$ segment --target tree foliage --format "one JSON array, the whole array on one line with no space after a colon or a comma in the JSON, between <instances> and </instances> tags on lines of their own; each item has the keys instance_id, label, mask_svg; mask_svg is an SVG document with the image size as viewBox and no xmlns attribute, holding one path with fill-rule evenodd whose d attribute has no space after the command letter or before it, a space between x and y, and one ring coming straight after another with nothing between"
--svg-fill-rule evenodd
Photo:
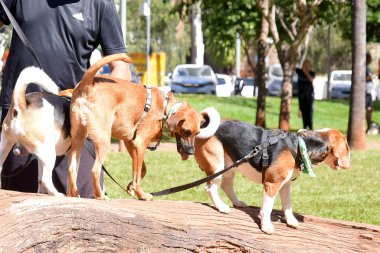
<instances>
[{"instance_id":1,"label":"tree foliage","mask_svg":"<svg viewBox=\"0 0 380 253\"><path fill-rule=\"evenodd\" d=\"M312 62L314 71L318 73L327 73L327 67L328 37L328 25L320 25L314 29L311 38L309 46L308 57ZM351 41L345 38L342 34L341 30L337 26L331 25L330 54L330 58L331 70L338 69L351 69L351 60L352 62L351 53Z\"/></svg>"},{"instance_id":2,"label":"tree foliage","mask_svg":"<svg viewBox=\"0 0 380 253\"><path fill-rule=\"evenodd\" d=\"M181 23L179 14L171 13L172 5L161 1L151 1L151 52L165 52L167 57L167 66L168 70L172 70L176 65L184 63L190 47L189 26ZM134 1L128 1L127 10L127 52L137 52L146 53L146 18L140 14L140 6L143 4L144 0L138 0Z\"/></svg>"}]
</instances>

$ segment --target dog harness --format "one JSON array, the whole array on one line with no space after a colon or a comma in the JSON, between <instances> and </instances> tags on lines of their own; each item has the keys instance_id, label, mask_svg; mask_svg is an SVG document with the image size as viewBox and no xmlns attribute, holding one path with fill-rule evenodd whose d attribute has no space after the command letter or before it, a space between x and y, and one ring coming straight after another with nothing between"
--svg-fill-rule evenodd
<instances>
[{"instance_id":1,"label":"dog harness","mask_svg":"<svg viewBox=\"0 0 380 253\"><path fill-rule=\"evenodd\" d=\"M259 165L261 160L261 168L264 170L269 167L269 160L268 147L278 143L280 140L284 140L286 143L292 155L296 162L297 160L297 145L298 140L293 133L288 133L284 132L278 135L274 136L270 136L268 137L269 132L268 130L264 130L262 135L261 142L262 143L255 147L260 147L261 151L262 151L261 156L259 155L258 154L255 158L255 162ZM295 139L296 140L294 144L291 140L291 139Z\"/></svg>"}]
</instances>

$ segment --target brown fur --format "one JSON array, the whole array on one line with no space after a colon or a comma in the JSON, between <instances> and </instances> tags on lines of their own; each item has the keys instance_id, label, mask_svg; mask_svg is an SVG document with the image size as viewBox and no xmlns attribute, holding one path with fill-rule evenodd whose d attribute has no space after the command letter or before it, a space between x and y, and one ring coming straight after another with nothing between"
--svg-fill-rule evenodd
<instances>
[{"instance_id":1,"label":"brown fur","mask_svg":"<svg viewBox=\"0 0 380 253\"><path fill-rule=\"evenodd\" d=\"M96 158L92 171L94 190L94 197L98 199L107 199L101 190L99 178L101 167L107 156L109 149L111 136L123 140L133 161L133 179L127 187L128 191L131 195L136 194L139 199L148 200L152 198L151 194L147 194L142 190L141 181L146 173L146 167L144 163L144 154L150 142L158 140L161 134L163 114L165 109L166 115L171 107L177 102L172 93L169 93L169 105L164 109L164 96L158 88L152 88L152 107L146 115L142 117L147 94L146 87L110 76L94 76L99 68L112 61L120 60L130 62L130 58L124 54L116 54L104 58L90 68L85 74L73 93L70 113L71 125L72 147L69 160L68 191L68 196L77 196L76 177L81 148L84 140L87 136L93 140L95 146ZM201 124L205 119L187 103L183 103L175 114L168 118L167 123L172 134L178 137L181 143L181 152L189 150L190 155L193 148L195 136L199 133Z\"/></svg>"}]
</instances>

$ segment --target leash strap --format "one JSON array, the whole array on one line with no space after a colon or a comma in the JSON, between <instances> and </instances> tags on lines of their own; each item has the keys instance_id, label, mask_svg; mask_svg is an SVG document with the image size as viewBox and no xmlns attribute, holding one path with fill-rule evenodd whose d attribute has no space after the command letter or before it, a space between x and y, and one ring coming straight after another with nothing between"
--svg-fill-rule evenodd
<instances>
[{"instance_id":1,"label":"leash strap","mask_svg":"<svg viewBox=\"0 0 380 253\"><path fill-rule=\"evenodd\" d=\"M266 141L254 147L252 151L248 154L239 160L238 160L224 169L218 172L208 176L202 179L186 184L179 186L156 192L151 193L152 196L161 196L170 194L186 190L193 187L197 186L215 178L233 168L238 166L243 163L246 162L253 157L257 156L259 152L268 147L275 144L281 139L286 139L287 135L286 133L282 133L281 135L275 136L270 137L269 140Z\"/></svg>"},{"instance_id":2,"label":"leash strap","mask_svg":"<svg viewBox=\"0 0 380 253\"><path fill-rule=\"evenodd\" d=\"M221 175L231 169L238 166L243 163L247 161L251 158L257 155L257 153L261 151L260 150L259 145L258 145L248 154L239 160L238 160L224 169L218 172L208 176L202 179L186 184L171 188L157 192L154 192L150 194L153 196L161 196L170 194L186 190L190 188L198 186Z\"/></svg>"},{"instance_id":3,"label":"leash strap","mask_svg":"<svg viewBox=\"0 0 380 253\"><path fill-rule=\"evenodd\" d=\"M163 113L164 116L163 117L161 129L161 133L160 138L156 144L155 146L147 146L148 150L153 151L155 151L157 149L161 142L163 137L163 131L164 125L166 121L166 120L170 117L166 115L166 107L167 109L169 99L168 92L165 92L165 97Z\"/></svg>"}]
</instances>

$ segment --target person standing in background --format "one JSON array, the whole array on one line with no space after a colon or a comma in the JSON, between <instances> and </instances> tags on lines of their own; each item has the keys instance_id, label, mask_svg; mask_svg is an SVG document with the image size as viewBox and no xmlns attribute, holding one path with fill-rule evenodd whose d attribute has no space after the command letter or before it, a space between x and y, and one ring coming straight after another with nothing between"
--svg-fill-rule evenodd
<instances>
[{"instance_id":1,"label":"person standing in background","mask_svg":"<svg viewBox=\"0 0 380 253\"><path fill-rule=\"evenodd\" d=\"M373 103L372 96L373 84L373 80L372 73L369 67L369 65L372 61L372 57L369 52L366 55L366 82L365 89L366 93L365 98L365 104L366 116L367 128L366 133L370 129L372 121Z\"/></svg>"},{"instance_id":2,"label":"person standing in background","mask_svg":"<svg viewBox=\"0 0 380 253\"><path fill-rule=\"evenodd\" d=\"M296 72L298 76L298 89L299 108L301 112L302 116L303 124L303 128L311 130L313 129L313 114L314 96L314 92L313 81L315 77L315 73L312 70L310 61L306 59L303 63L301 68L296 68Z\"/></svg>"},{"instance_id":3,"label":"person standing in background","mask_svg":"<svg viewBox=\"0 0 380 253\"><path fill-rule=\"evenodd\" d=\"M113 0L35 0L31 1L15 0L4 0L5 4L13 15L28 39L40 61L43 69L62 90L74 88L90 65L90 57L93 51L100 45L105 56L118 53L126 53L120 23ZM2 109L1 124L4 120L10 105L15 83L21 71L25 68L31 66L41 67L23 44L17 33L13 31L8 60L3 71L3 78L0 99ZM36 192L38 188L38 169L37 160L33 159L26 169L19 171L26 163L27 156L15 156L11 151L3 166L2 175L16 175L9 177L2 177L1 180L3 189L27 192ZM89 152L84 148L81 156L78 180L79 193L81 197L92 197L92 183L91 170L94 163L94 159ZM57 157L55 168L53 172L53 182L58 191L66 194L68 162L66 156ZM110 64L111 75L123 79L130 80L129 64L119 61ZM1 23L9 26L10 22L4 10L0 7L0 19ZM30 84L27 91L41 91L39 87Z\"/></svg>"}]
</instances>

